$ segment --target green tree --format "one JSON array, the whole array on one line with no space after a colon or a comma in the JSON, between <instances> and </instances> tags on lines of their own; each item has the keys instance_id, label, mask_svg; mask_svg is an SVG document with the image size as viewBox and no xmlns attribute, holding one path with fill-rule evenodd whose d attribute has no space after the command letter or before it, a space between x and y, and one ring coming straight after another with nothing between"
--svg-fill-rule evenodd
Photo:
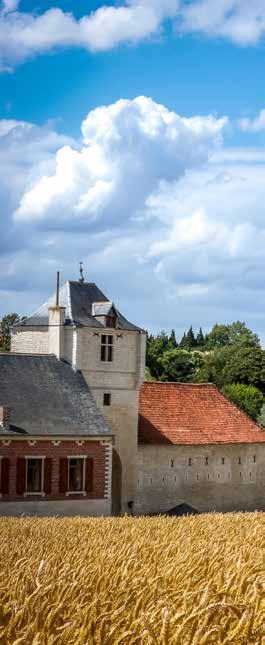
<instances>
[{"instance_id":1,"label":"green tree","mask_svg":"<svg viewBox=\"0 0 265 645\"><path fill-rule=\"evenodd\" d=\"M173 349L177 347L178 345L176 339L175 331L176 330L172 329L170 337L169 336L169 341Z\"/></svg>"},{"instance_id":2,"label":"green tree","mask_svg":"<svg viewBox=\"0 0 265 645\"><path fill-rule=\"evenodd\" d=\"M12 325L19 321L20 319L19 315L15 313L14 313L6 315L2 319L0 325L0 347L2 351L10 351L10 347L11 329Z\"/></svg>"},{"instance_id":3,"label":"green tree","mask_svg":"<svg viewBox=\"0 0 265 645\"><path fill-rule=\"evenodd\" d=\"M195 347L196 345L196 341L193 330L192 325L186 333L185 331L179 345L182 349L191 349Z\"/></svg>"},{"instance_id":4,"label":"green tree","mask_svg":"<svg viewBox=\"0 0 265 645\"><path fill-rule=\"evenodd\" d=\"M201 326L197 335L196 342L196 346L199 348L203 347L205 343L205 339L202 330Z\"/></svg>"},{"instance_id":5,"label":"green tree","mask_svg":"<svg viewBox=\"0 0 265 645\"><path fill-rule=\"evenodd\" d=\"M184 349L185 347L186 349L187 345L186 333L185 331L180 341L179 346L179 347Z\"/></svg>"},{"instance_id":6,"label":"green tree","mask_svg":"<svg viewBox=\"0 0 265 645\"><path fill-rule=\"evenodd\" d=\"M201 354L203 358L202 362L199 368L194 377L194 381L200 383L215 383L218 387L222 387L226 382L224 374L224 370L228 360L231 354L232 349L228 347L223 347L220 349L212 351L207 351Z\"/></svg>"},{"instance_id":7,"label":"green tree","mask_svg":"<svg viewBox=\"0 0 265 645\"><path fill-rule=\"evenodd\" d=\"M152 375L149 367L146 367L145 370L145 381L150 382L152 382L156 380Z\"/></svg>"},{"instance_id":8,"label":"green tree","mask_svg":"<svg viewBox=\"0 0 265 645\"><path fill-rule=\"evenodd\" d=\"M147 339L146 362L146 366L150 369L151 375L158 379L161 375L161 366L160 359L163 355L164 352L172 348L168 337L163 330L162 332L156 336L149 335Z\"/></svg>"},{"instance_id":9,"label":"green tree","mask_svg":"<svg viewBox=\"0 0 265 645\"><path fill-rule=\"evenodd\" d=\"M176 348L176 349L166 351L160 359L161 371L161 375L159 380L163 381L184 382L191 381L194 375L195 371L195 363L191 353L187 351Z\"/></svg>"},{"instance_id":10,"label":"green tree","mask_svg":"<svg viewBox=\"0 0 265 645\"><path fill-rule=\"evenodd\" d=\"M229 356L223 371L224 383L240 383L254 386L265 392L265 351L258 347L248 347L243 346L236 348L234 347Z\"/></svg>"},{"instance_id":11,"label":"green tree","mask_svg":"<svg viewBox=\"0 0 265 645\"><path fill-rule=\"evenodd\" d=\"M261 408L260 412L257 418L257 420L258 424L264 428L265 428L265 404L264 402Z\"/></svg>"},{"instance_id":12,"label":"green tree","mask_svg":"<svg viewBox=\"0 0 265 645\"><path fill-rule=\"evenodd\" d=\"M191 349L195 347L196 347L196 341L193 330L192 326L191 326L188 331L186 337L187 344L187 348Z\"/></svg>"},{"instance_id":13,"label":"green tree","mask_svg":"<svg viewBox=\"0 0 265 645\"><path fill-rule=\"evenodd\" d=\"M229 325L221 324L215 324L208 336L207 341L207 345L209 349L227 346L231 346L260 347L260 342L258 336L249 329L246 326L244 322L237 321Z\"/></svg>"},{"instance_id":14,"label":"green tree","mask_svg":"<svg viewBox=\"0 0 265 645\"><path fill-rule=\"evenodd\" d=\"M226 384L222 389L222 393L229 399L250 416L252 419L257 420L261 411L264 400L263 394L258 388L248 385L238 383Z\"/></svg>"}]
</instances>

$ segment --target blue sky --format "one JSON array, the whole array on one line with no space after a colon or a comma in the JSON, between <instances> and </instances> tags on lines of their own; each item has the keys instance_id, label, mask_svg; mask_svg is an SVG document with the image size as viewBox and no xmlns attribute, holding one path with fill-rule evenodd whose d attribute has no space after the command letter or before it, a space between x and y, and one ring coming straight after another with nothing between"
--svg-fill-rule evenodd
<instances>
[{"instance_id":1,"label":"blue sky","mask_svg":"<svg viewBox=\"0 0 265 645\"><path fill-rule=\"evenodd\" d=\"M0 314L15 310L24 315L37 307L53 290L56 269L60 269L64 279L76 278L79 259L84 261L87 279L97 282L128 316L147 328L154 330L175 328L179 334L191 324L207 328L217 321L244 320L265 339L264 285L265 111L264 57L265 10L259 0L249 3L244 0L192 0L188 3L180 0L132 0L117 2L84 1L44 2L5 0L0 7Z\"/></svg>"}]
</instances>

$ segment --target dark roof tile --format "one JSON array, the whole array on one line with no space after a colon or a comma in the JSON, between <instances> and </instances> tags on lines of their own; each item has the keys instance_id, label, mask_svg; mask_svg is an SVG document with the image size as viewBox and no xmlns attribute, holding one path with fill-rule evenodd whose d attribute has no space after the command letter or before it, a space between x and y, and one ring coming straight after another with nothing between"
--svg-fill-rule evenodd
<instances>
[{"instance_id":1,"label":"dark roof tile","mask_svg":"<svg viewBox=\"0 0 265 645\"><path fill-rule=\"evenodd\" d=\"M81 373L75 371L67 363L60 361L53 355L33 355L0 353L0 404L11 408L11 424L21 431L36 435L56 435L87 436L112 434L103 416L98 409L88 386Z\"/></svg>"}]
</instances>

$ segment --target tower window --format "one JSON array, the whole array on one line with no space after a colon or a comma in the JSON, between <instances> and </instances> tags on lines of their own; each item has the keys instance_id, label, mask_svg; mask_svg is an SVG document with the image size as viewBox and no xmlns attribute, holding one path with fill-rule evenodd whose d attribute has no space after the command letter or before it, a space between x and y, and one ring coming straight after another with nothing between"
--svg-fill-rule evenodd
<instances>
[{"instance_id":1,"label":"tower window","mask_svg":"<svg viewBox=\"0 0 265 645\"><path fill-rule=\"evenodd\" d=\"M109 393L104 393L103 396L103 405L106 406L110 406L111 404L111 394Z\"/></svg>"},{"instance_id":2,"label":"tower window","mask_svg":"<svg viewBox=\"0 0 265 645\"><path fill-rule=\"evenodd\" d=\"M103 334L101 337L101 361L106 362L112 362L113 360L113 336L111 335L107 335Z\"/></svg>"}]
</instances>

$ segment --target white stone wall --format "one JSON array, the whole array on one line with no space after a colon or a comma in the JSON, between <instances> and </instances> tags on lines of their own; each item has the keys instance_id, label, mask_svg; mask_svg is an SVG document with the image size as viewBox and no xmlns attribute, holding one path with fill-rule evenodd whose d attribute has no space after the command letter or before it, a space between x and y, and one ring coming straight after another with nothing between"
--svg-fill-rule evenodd
<instances>
[{"instance_id":1,"label":"white stone wall","mask_svg":"<svg viewBox=\"0 0 265 645\"><path fill-rule=\"evenodd\" d=\"M11 341L11 352L16 353L24 353L45 354L49 354L49 340L48 327L28 327L26 328L21 328L12 332Z\"/></svg>"},{"instance_id":2,"label":"white stone wall","mask_svg":"<svg viewBox=\"0 0 265 645\"><path fill-rule=\"evenodd\" d=\"M165 512L181 503L186 503L203 512L212 511L252 510L259 509L265 510L265 444L226 444L221 445L195 446L173 446L151 445L139 446L138 461L137 492L135 510L136 514Z\"/></svg>"},{"instance_id":3,"label":"white stone wall","mask_svg":"<svg viewBox=\"0 0 265 645\"><path fill-rule=\"evenodd\" d=\"M138 332L122 332L107 328L103 333L113 335L113 362L101 362L101 332L97 329L83 328L77 330L76 347L76 367L81 370L91 389L94 397L98 405L112 429L115 436L115 447L120 457L122 464L122 512L128 512L128 502L135 499L137 472L137 449L139 394L139 389L144 376L145 358L145 349L146 335ZM104 392L111 394L111 406L103 406Z\"/></svg>"}]
</instances>

